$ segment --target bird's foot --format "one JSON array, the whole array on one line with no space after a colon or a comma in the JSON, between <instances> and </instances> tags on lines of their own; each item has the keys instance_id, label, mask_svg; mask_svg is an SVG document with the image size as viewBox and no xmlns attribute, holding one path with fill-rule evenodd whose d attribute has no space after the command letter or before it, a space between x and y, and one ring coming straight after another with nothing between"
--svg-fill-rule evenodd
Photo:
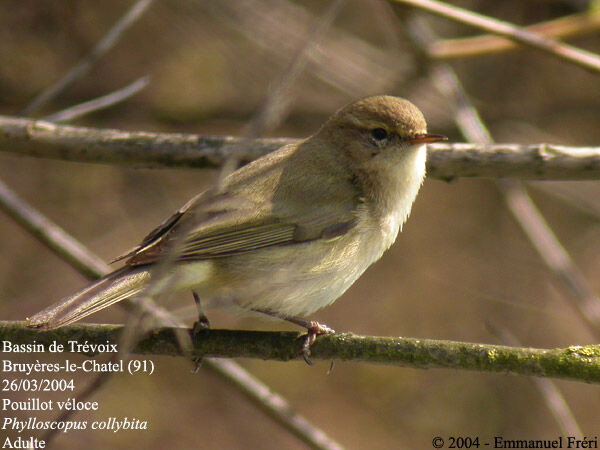
<instances>
[{"instance_id":1,"label":"bird's foot","mask_svg":"<svg viewBox=\"0 0 600 450\"><path fill-rule=\"evenodd\" d=\"M193 296L197 309L198 315L198 319L193 326L193 331L196 335L200 330L209 329L210 327L210 323L208 319L203 310L200 298L196 292L192 292Z\"/></svg>"},{"instance_id":2,"label":"bird's foot","mask_svg":"<svg viewBox=\"0 0 600 450\"><path fill-rule=\"evenodd\" d=\"M298 317L281 315L267 310L253 309L252 311L261 313L269 316L274 317L290 322L307 329L307 335L306 335L302 346L301 353L303 358L308 365L314 365L309 358L311 353L310 348L315 341L317 336L324 334L334 334L335 331L327 326L316 321L309 321Z\"/></svg>"},{"instance_id":3,"label":"bird's foot","mask_svg":"<svg viewBox=\"0 0 600 450\"><path fill-rule=\"evenodd\" d=\"M311 345L315 342L317 336L324 334L334 334L336 331L325 325L315 321L307 321L307 323L302 325L306 327L307 333L301 351L303 358L308 365L314 365L314 364L309 357L311 353L310 349Z\"/></svg>"},{"instance_id":4,"label":"bird's foot","mask_svg":"<svg viewBox=\"0 0 600 450\"><path fill-rule=\"evenodd\" d=\"M198 313L198 319L193 325L192 333L194 337L198 335L199 332L203 330L210 329L210 323L207 317L204 313L201 304L199 296L193 291L193 296L197 307ZM195 364L195 368L192 371L193 374L197 373L202 365L203 356L192 358L192 362Z\"/></svg>"},{"instance_id":5,"label":"bird's foot","mask_svg":"<svg viewBox=\"0 0 600 450\"><path fill-rule=\"evenodd\" d=\"M195 336L197 334L202 330L210 329L210 323L206 315L203 314L198 316L198 320L193 324L193 332Z\"/></svg>"}]
</instances>

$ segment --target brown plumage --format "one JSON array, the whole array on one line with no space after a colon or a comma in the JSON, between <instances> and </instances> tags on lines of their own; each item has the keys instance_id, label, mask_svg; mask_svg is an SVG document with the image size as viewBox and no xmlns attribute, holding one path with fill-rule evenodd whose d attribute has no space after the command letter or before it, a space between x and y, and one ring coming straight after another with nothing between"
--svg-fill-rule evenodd
<instances>
[{"instance_id":1,"label":"brown plumage","mask_svg":"<svg viewBox=\"0 0 600 450\"><path fill-rule=\"evenodd\" d=\"M123 299L139 294L150 280L152 267L168 254L173 258L172 272L177 274L175 289L191 289L210 304L262 312L305 324L293 316L311 313L335 300L394 242L399 228L407 218L425 173L425 143L441 140L440 136L427 134L425 121L419 110L407 100L386 96L377 96L360 100L337 111L316 134L301 142L283 147L230 174L219 185L199 194L144 238L138 246L118 259L125 259L125 266L65 300L35 315L28 323L33 327L50 329L70 323ZM324 330L313 327L314 334Z\"/></svg>"}]
</instances>

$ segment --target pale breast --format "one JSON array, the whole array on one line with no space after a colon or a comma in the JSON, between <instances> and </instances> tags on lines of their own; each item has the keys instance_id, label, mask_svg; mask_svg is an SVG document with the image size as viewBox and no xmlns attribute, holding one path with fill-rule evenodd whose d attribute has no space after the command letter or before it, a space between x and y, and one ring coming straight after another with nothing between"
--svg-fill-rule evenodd
<instances>
[{"instance_id":1,"label":"pale breast","mask_svg":"<svg viewBox=\"0 0 600 450\"><path fill-rule=\"evenodd\" d=\"M400 228L408 216L422 181L425 168L425 153L423 147L404 154L407 164L390 171L386 180L386 197L379 199L379 208L374 208L366 202L358 212L358 225L343 235L333 239L320 239L295 245L270 247L220 260L215 260L214 280L211 276L198 290L207 296L220 301L233 302L242 308L268 310L278 314L292 316L304 316L328 305L341 296L362 274L374 262L394 243Z\"/></svg>"}]
</instances>

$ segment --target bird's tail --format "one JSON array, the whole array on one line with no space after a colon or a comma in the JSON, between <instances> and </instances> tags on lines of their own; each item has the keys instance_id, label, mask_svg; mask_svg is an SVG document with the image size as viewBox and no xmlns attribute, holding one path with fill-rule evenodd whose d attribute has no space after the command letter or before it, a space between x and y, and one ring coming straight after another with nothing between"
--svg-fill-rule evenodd
<instances>
[{"instance_id":1,"label":"bird's tail","mask_svg":"<svg viewBox=\"0 0 600 450\"><path fill-rule=\"evenodd\" d=\"M28 320L29 327L45 330L54 329L74 322L122 300L135 296L141 292L150 279L150 273L148 268L142 267L136 268L124 267L103 277L87 287L71 296L39 312Z\"/></svg>"}]
</instances>

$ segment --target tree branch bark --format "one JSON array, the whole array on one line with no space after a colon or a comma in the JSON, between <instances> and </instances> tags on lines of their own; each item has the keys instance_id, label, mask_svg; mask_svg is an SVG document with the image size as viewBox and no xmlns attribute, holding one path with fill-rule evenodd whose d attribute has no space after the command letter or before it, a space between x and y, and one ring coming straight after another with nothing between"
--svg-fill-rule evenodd
<instances>
[{"instance_id":1,"label":"tree branch bark","mask_svg":"<svg viewBox=\"0 0 600 450\"><path fill-rule=\"evenodd\" d=\"M423 369L430 368L447 368L557 378L590 383L600 384L600 346L594 345L552 349L521 348L497 345L414 338L361 336L346 333L320 336L311 347L311 358L315 359L371 362ZM297 332L270 332L210 329L200 331L194 339L194 355L208 357L243 357L285 361L300 359L303 337ZM81 343L85 342L103 344L107 341L117 344L123 325L77 324L46 332L42 332L27 328L25 322L0 321L0 340L17 344L40 343L48 345L54 341L68 348L68 341L75 340ZM175 329L163 328L152 333L137 343L132 353L151 355L188 356L182 353L175 334ZM96 356L91 352L86 356Z\"/></svg>"},{"instance_id":2,"label":"tree branch bark","mask_svg":"<svg viewBox=\"0 0 600 450\"><path fill-rule=\"evenodd\" d=\"M219 167L233 154L243 165L286 144L297 142L297 139L279 138L248 140L232 137L202 136L193 134L138 132L59 125L39 120L0 116L0 151L30 156L82 162L120 165L142 168L162 168L166 167L201 168ZM503 144L487 145L481 144L451 143L429 145L428 173L430 177L446 180L462 177L505 177L536 180L587 180L600 179L600 147L574 147L546 144Z\"/></svg>"}]
</instances>

